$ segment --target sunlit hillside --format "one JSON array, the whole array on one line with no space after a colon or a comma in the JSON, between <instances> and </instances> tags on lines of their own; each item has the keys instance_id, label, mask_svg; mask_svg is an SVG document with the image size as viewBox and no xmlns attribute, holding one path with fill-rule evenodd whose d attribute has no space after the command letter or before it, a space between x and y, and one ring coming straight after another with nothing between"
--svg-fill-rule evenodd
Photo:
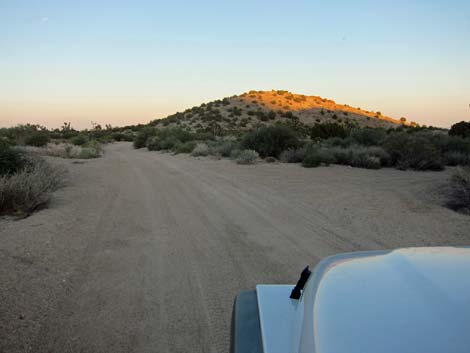
<instances>
[{"instance_id":1,"label":"sunlit hillside","mask_svg":"<svg viewBox=\"0 0 470 353\"><path fill-rule=\"evenodd\" d=\"M270 91L253 91L203 104L172 115L164 119L155 120L150 124L160 126L175 126L186 127L192 130L204 130L210 128L226 130L248 130L261 123L269 125L279 121L290 121L296 123L300 123L311 126L318 123L336 123L351 127L377 127L392 128L404 124L415 124L383 115L379 112L370 111L344 104L339 104L332 100L316 96L308 96L281 90L274 90Z\"/></svg>"}]
</instances>

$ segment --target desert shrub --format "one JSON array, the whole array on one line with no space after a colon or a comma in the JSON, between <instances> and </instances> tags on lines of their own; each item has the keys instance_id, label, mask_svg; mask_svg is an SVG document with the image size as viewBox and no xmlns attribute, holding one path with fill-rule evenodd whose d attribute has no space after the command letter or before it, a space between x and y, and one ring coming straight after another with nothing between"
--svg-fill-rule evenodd
<instances>
[{"instance_id":1,"label":"desert shrub","mask_svg":"<svg viewBox=\"0 0 470 353\"><path fill-rule=\"evenodd\" d=\"M0 141L0 176L6 175L8 174L12 174L16 172L24 166L25 161L24 156L22 152L18 150L13 148L4 141Z\"/></svg>"},{"instance_id":2,"label":"desert shrub","mask_svg":"<svg viewBox=\"0 0 470 353\"><path fill-rule=\"evenodd\" d=\"M350 148L332 147L331 146L330 150L333 154L337 163L343 165L351 165L353 154L352 150Z\"/></svg>"},{"instance_id":3,"label":"desert shrub","mask_svg":"<svg viewBox=\"0 0 470 353\"><path fill-rule=\"evenodd\" d=\"M235 141L234 141L226 140L228 141L223 141L221 145L220 145L216 148L216 152L222 156L223 157L230 157L233 150L239 148L239 144Z\"/></svg>"},{"instance_id":4,"label":"desert shrub","mask_svg":"<svg viewBox=\"0 0 470 353\"><path fill-rule=\"evenodd\" d=\"M84 135L81 134L76 136L72 138L71 138L70 142L74 145L80 146L85 144L88 140Z\"/></svg>"},{"instance_id":5,"label":"desert shrub","mask_svg":"<svg viewBox=\"0 0 470 353\"><path fill-rule=\"evenodd\" d=\"M329 146L337 146L345 148L345 147L349 147L353 142L352 138L350 137L345 138L337 137L331 137L333 138L329 138L323 141L323 144Z\"/></svg>"},{"instance_id":6,"label":"desert shrub","mask_svg":"<svg viewBox=\"0 0 470 353\"><path fill-rule=\"evenodd\" d=\"M211 140L215 140L215 135L209 132L197 132L191 136L194 138L192 138L193 140L204 141ZM184 142L186 141L181 141Z\"/></svg>"},{"instance_id":7,"label":"desert shrub","mask_svg":"<svg viewBox=\"0 0 470 353\"><path fill-rule=\"evenodd\" d=\"M151 127L146 127L142 129L135 135L134 142L133 141L134 148L138 149L141 148L145 147L149 138L156 135L156 129Z\"/></svg>"},{"instance_id":8,"label":"desert shrub","mask_svg":"<svg viewBox=\"0 0 470 353\"><path fill-rule=\"evenodd\" d=\"M452 125L450 130L449 131L449 135L452 136L459 136L465 138L470 137L470 122L461 121L461 122Z\"/></svg>"},{"instance_id":9,"label":"desert shrub","mask_svg":"<svg viewBox=\"0 0 470 353\"><path fill-rule=\"evenodd\" d=\"M171 150L181 143L183 141L181 141L174 136L170 136L163 138L160 143L160 149L167 150Z\"/></svg>"},{"instance_id":10,"label":"desert shrub","mask_svg":"<svg viewBox=\"0 0 470 353\"><path fill-rule=\"evenodd\" d=\"M127 134L122 132L116 132L112 134L111 137L114 141L133 141L133 137L131 134Z\"/></svg>"},{"instance_id":11,"label":"desert shrub","mask_svg":"<svg viewBox=\"0 0 470 353\"><path fill-rule=\"evenodd\" d=\"M359 144L367 146L375 146L380 145L386 136L386 132L384 129L365 128L361 129L356 129L352 131L351 136L352 140Z\"/></svg>"},{"instance_id":12,"label":"desert shrub","mask_svg":"<svg viewBox=\"0 0 470 353\"><path fill-rule=\"evenodd\" d=\"M302 165L305 167L316 167L321 164L325 164L327 166L331 164L336 163L336 158L333 152L329 149L321 146L317 144L311 144L304 147L305 155L302 161Z\"/></svg>"},{"instance_id":13,"label":"desert shrub","mask_svg":"<svg viewBox=\"0 0 470 353\"><path fill-rule=\"evenodd\" d=\"M436 148L437 148L443 153L452 151L459 152L466 154L470 154L470 138L463 138L459 136L451 136L440 133L432 133L422 132L415 135L428 139Z\"/></svg>"},{"instance_id":14,"label":"desert shrub","mask_svg":"<svg viewBox=\"0 0 470 353\"><path fill-rule=\"evenodd\" d=\"M201 156L205 156L209 155L210 151L210 150L208 145L204 143L197 143L195 147L191 153L191 156L196 157Z\"/></svg>"},{"instance_id":15,"label":"desert shrub","mask_svg":"<svg viewBox=\"0 0 470 353\"><path fill-rule=\"evenodd\" d=\"M302 148L294 149L296 148L292 148L286 150L281 153L279 158L281 162L286 163L300 163L304 160L306 152L306 148Z\"/></svg>"},{"instance_id":16,"label":"desert shrub","mask_svg":"<svg viewBox=\"0 0 470 353\"><path fill-rule=\"evenodd\" d=\"M267 163L273 163L277 162L277 159L273 157L266 157L265 160Z\"/></svg>"},{"instance_id":17,"label":"desert shrub","mask_svg":"<svg viewBox=\"0 0 470 353\"><path fill-rule=\"evenodd\" d=\"M236 160L239 156L241 154L242 150L237 148L237 149L232 150L231 155L230 153L230 158Z\"/></svg>"},{"instance_id":18,"label":"desert shrub","mask_svg":"<svg viewBox=\"0 0 470 353\"><path fill-rule=\"evenodd\" d=\"M470 165L470 154L462 153L464 152L454 151L451 151L444 153L443 157L444 157L445 164L451 166L465 166Z\"/></svg>"},{"instance_id":19,"label":"desert shrub","mask_svg":"<svg viewBox=\"0 0 470 353\"><path fill-rule=\"evenodd\" d=\"M236 160L237 164L253 164L259 157L259 155L257 151L245 149L240 152Z\"/></svg>"},{"instance_id":20,"label":"desert shrub","mask_svg":"<svg viewBox=\"0 0 470 353\"><path fill-rule=\"evenodd\" d=\"M83 147L79 153L78 158L81 159L89 159L96 158L100 157L101 154L99 150L95 148L91 147Z\"/></svg>"},{"instance_id":21,"label":"desert shrub","mask_svg":"<svg viewBox=\"0 0 470 353\"><path fill-rule=\"evenodd\" d=\"M283 151L290 148L297 148L300 144L299 140L295 132L291 129L282 125L276 125L268 127L262 127L246 134L242 140L242 147L245 149L252 149L259 153L260 156L264 158L270 156L278 158Z\"/></svg>"},{"instance_id":22,"label":"desert shrub","mask_svg":"<svg viewBox=\"0 0 470 353\"><path fill-rule=\"evenodd\" d=\"M447 204L450 208L468 213L470 213L470 167L458 167L454 172L451 177L449 188L449 192L447 202Z\"/></svg>"},{"instance_id":23,"label":"desert shrub","mask_svg":"<svg viewBox=\"0 0 470 353\"><path fill-rule=\"evenodd\" d=\"M380 159L378 157L370 155L365 152L361 152L352 155L351 166L360 168L373 169L380 169L381 167Z\"/></svg>"},{"instance_id":24,"label":"desert shrub","mask_svg":"<svg viewBox=\"0 0 470 353\"><path fill-rule=\"evenodd\" d=\"M331 147L327 150L334 155L335 163L345 165L356 167L372 169L377 169L381 167L390 165L390 155L380 147L373 146L369 147L353 145L346 148L336 147Z\"/></svg>"},{"instance_id":25,"label":"desert shrub","mask_svg":"<svg viewBox=\"0 0 470 353\"><path fill-rule=\"evenodd\" d=\"M77 146L70 144L59 143L57 144L49 144L45 147L31 147L33 146L22 147L22 150L30 154L40 156L47 156L63 158L69 158L73 159L76 158L80 159L97 158L101 156L103 151L101 146L96 140L92 140L83 146Z\"/></svg>"},{"instance_id":26,"label":"desert shrub","mask_svg":"<svg viewBox=\"0 0 470 353\"><path fill-rule=\"evenodd\" d=\"M178 144L175 148L174 150L175 154L186 153L191 153L194 149L195 148L197 143L194 141L189 141L187 142Z\"/></svg>"},{"instance_id":27,"label":"desert shrub","mask_svg":"<svg viewBox=\"0 0 470 353\"><path fill-rule=\"evenodd\" d=\"M290 111L285 111L287 112L283 112L282 111L281 116L288 119L294 119L294 116L292 112ZM289 109L289 107L287 106L283 108Z\"/></svg>"},{"instance_id":28,"label":"desert shrub","mask_svg":"<svg viewBox=\"0 0 470 353\"><path fill-rule=\"evenodd\" d=\"M99 142L96 140L89 140L86 144L82 146L82 150L84 148L94 149L95 150L94 154L97 156L91 158L96 158L102 155L103 151L103 145Z\"/></svg>"},{"instance_id":29,"label":"desert shrub","mask_svg":"<svg viewBox=\"0 0 470 353\"><path fill-rule=\"evenodd\" d=\"M46 204L50 199L50 193L58 188L63 182L65 173L63 169L53 166L42 159L38 157L33 158L29 157L25 167L14 174L0 177L0 214L29 214L41 206Z\"/></svg>"},{"instance_id":30,"label":"desert shrub","mask_svg":"<svg viewBox=\"0 0 470 353\"><path fill-rule=\"evenodd\" d=\"M146 142L146 146L149 151L156 151L161 150L160 143L161 145L161 141L159 137L155 136L149 136Z\"/></svg>"},{"instance_id":31,"label":"desert shrub","mask_svg":"<svg viewBox=\"0 0 470 353\"><path fill-rule=\"evenodd\" d=\"M44 132L41 132L37 131L39 132L34 132L27 136L25 140L25 144L29 146L41 147L46 146L50 139L48 135Z\"/></svg>"},{"instance_id":32,"label":"desert shrub","mask_svg":"<svg viewBox=\"0 0 470 353\"><path fill-rule=\"evenodd\" d=\"M412 137L408 134L404 132L397 133L391 133L384 141L383 146L386 151L390 154L392 164L395 165L397 164L399 160L405 158L407 151L408 146Z\"/></svg>"},{"instance_id":33,"label":"desert shrub","mask_svg":"<svg viewBox=\"0 0 470 353\"><path fill-rule=\"evenodd\" d=\"M321 162L328 166L328 165L336 163L336 159L334 153L328 149L323 148L319 148L317 152Z\"/></svg>"},{"instance_id":34,"label":"desert shrub","mask_svg":"<svg viewBox=\"0 0 470 353\"><path fill-rule=\"evenodd\" d=\"M321 162L321 158L317 149L309 149L306 154L304 159L302 162L302 166L306 168L312 168L320 166Z\"/></svg>"},{"instance_id":35,"label":"desert shrub","mask_svg":"<svg viewBox=\"0 0 470 353\"><path fill-rule=\"evenodd\" d=\"M187 142L196 139L196 136L190 132L180 128L167 128L163 129L157 130L156 134L163 140L170 137L178 140L181 142ZM198 138L201 139L203 138Z\"/></svg>"},{"instance_id":36,"label":"desert shrub","mask_svg":"<svg viewBox=\"0 0 470 353\"><path fill-rule=\"evenodd\" d=\"M368 146L370 147L365 147L365 148L367 152L370 156L378 158L380 162L381 166L391 166L391 158L387 151L385 151L382 147L376 146Z\"/></svg>"},{"instance_id":37,"label":"desert shrub","mask_svg":"<svg viewBox=\"0 0 470 353\"><path fill-rule=\"evenodd\" d=\"M155 130L154 135L148 138L146 144L147 148L152 151L157 150L172 150L182 143L184 143L195 139L195 134L180 128L176 128L164 128Z\"/></svg>"},{"instance_id":38,"label":"desert shrub","mask_svg":"<svg viewBox=\"0 0 470 353\"><path fill-rule=\"evenodd\" d=\"M335 123L323 123L321 124L317 124L312 127L310 131L310 136L312 140L319 139L327 139L333 137L337 137L344 138L348 136L348 132L342 125Z\"/></svg>"},{"instance_id":39,"label":"desert shrub","mask_svg":"<svg viewBox=\"0 0 470 353\"><path fill-rule=\"evenodd\" d=\"M404 170L411 168L417 170L442 170L444 166L440 151L427 139L421 136L415 136L402 132L398 133L393 133L387 136L383 145L385 149L389 154L391 158L391 163L399 169Z\"/></svg>"},{"instance_id":40,"label":"desert shrub","mask_svg":"<svg viewBox=\"0 0 470 353\"><path fill-rule=\"evenodd\" d=\"M440 149L443 151L457 151L466 154L470 154L470 138L463 138L454 136L450 136L447 140L444 148Z\"/></svg>"}]
</instances>

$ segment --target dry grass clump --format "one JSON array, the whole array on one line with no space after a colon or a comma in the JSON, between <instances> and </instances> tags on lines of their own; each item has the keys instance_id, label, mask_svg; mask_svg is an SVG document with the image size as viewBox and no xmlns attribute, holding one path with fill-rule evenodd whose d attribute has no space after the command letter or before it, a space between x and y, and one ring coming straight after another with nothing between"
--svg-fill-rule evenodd
<instances>
[{"instance_id":1,"label":"dry grass clump","mask_svg":"<svg viewBox=\"0 0 470 353\"><path fill-rule=\"evenodd\" d=\"M0 214L29 215L35 210L47 204L50 199L50 193L58 188L64 182L65 169L55 166L48 163L40 157L28 157L24 167L15 173L10 175L5 175L0 177Z\"/></svg>"},{"instance_id":2,"label":"dry grass clump","mask_svg":"<svg viewBox=\"0 0 470 353\"><path fill-rule=\"evenodd\" d=\"M304 159L307 151L305 147L301 147L303 148L293 149L295 148L288 149L284 151L280 154L280 161L284 163L301 163Z\"/></svg>"},{"instance_id":3,"label":"dry grass clump","mask_svg":"<svg viewBox=\"0 0 470 353\"><path fill-rule=\"evenodd\" d=\"M39 147L27 146L21 147L21 150L31 154L42 156L48 156L71 159L84 159L99 158L102 154L103 151L101 145L95 142L90 142L86 144L81 146L69 144L68 143L50 144L44 147Z\"/></svg>"},{"instance_id":4,"label":"dry grass clump","mask_svg":"<svg viewBox=\"0 0 470 353\"><path fill-rule=\"evenodd\" d=\"M203 143L197 143L196 147L195 147L191 153L191 156L195 157L202 156L208 156L210 152L210 150L207 144Z\"/></svg>"},{"instance_id":5,"label":"dry grass clump","mask_svg":"<svg viewBox=\"0 0 470 353\"><path fill-rule=\"evenodd\" d=\"M243 164L245 165L250 164L254 164L259 157L259 155L256 151L252 150L242 150L238 156L236 160L237 164Z\"/></svg>"},{"instance_id":6,"label":"dry grass clump","mask_svg":"<svg viewBox=\"0 0 470 353\"><path fill-rule=\"evenodd\" d=\"M470 167L457 167L451 177L447 204L452 209L461 211L465 213L470 213Z\"/></svg>"}]
</instances>

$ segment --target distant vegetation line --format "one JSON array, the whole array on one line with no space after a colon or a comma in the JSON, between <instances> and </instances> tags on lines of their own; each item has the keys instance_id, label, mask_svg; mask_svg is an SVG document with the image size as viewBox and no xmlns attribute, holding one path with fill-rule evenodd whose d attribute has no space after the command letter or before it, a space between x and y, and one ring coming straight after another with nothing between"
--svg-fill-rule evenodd
<instances>
[{"instance_id":1,"label":"distant vegetation line","mask_svg":"<svg viewBox=\"0 0 470 353\"><path fill-rule=\"evenodd\" d=\"M459 166L452 180L452 193L448 203L453 209L470 210L470 122L460 122L453 125L450 130L422 126L402 120L398 120L336 103L327 99L292 94L286 91L252 92L208 103L148 124L119 127L93 125L92 129L79 131L66 122L61 128L51 130L38 125L24 125L0 129L0 214L24 214L47 202L49 193L60 185L58 174L40 156L84 159L101 157L103 150L102 145L113 141L132 141L135 148L146 148L151 151L162 151L220 158L230 158L241 164L253 164L259 161L271 162L300 163L307 168L337 164L372 169L391 167L403 170L442 170L447 166ZM38 179L52 181L44 184ZM36 190L33 194L27 190Z\"/></svg>"}]
</instances>

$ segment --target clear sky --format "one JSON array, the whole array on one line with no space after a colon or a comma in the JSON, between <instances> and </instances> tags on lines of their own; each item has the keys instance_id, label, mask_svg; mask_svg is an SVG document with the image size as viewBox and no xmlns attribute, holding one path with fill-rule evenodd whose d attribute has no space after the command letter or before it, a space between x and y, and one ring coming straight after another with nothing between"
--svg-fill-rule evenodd
<instances>
[{"instance_id":1,"label":"clear sky","mask_svg":"<svg viewBox=\"0 0 470 353\"><path fill-rule=\"evenodd\" d=\"M210 1L28 0L0 0L0 126L9 126L27 122L56 127L69 120L77 128L91 127L91 121L116 125L142 123L212 100L250 90L286 89L293 92L326 97L344 103L396 117L404 116L419 123L447 127L457 121L470 119L470 1L401 1L314 1Z\"/></svg>"}]
</instances>

